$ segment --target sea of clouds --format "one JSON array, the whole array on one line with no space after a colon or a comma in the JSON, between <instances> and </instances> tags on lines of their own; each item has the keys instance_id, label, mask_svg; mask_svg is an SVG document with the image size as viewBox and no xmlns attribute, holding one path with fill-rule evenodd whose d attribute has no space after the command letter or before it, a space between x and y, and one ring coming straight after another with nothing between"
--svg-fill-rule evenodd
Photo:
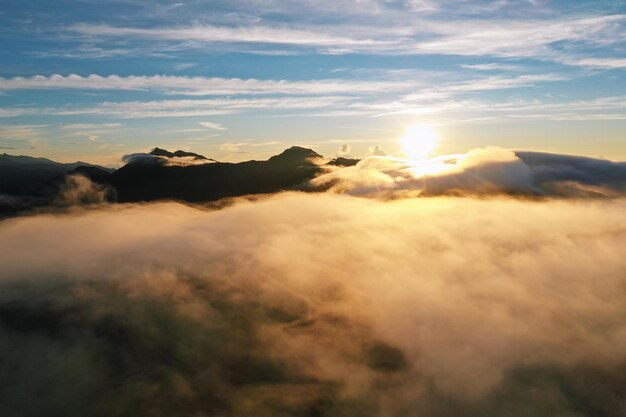
<instances>
[{"instance_id":1,"label":"sea of clouds","mask_svg":"<svg viewBox=\"0 0 626 417\"><path fill-rule=\"evenodd\" d=\"M9 416L446 416L569 417L626 415L626 207L620 164L593 160L489 149L440 159L447 169L425 175L416 165L389 158L368 158L356 166L325 173L313 182L329 191L319 193L284 193L253 199L236 199L221 210L172 202L129 205L103 203L102 192L81 180L64 190L64 200L95 204L3 220L0 229L0 408Z\"/></svg>"},{"instance_id":2,"label":"sea of clouds","mask_svg":"<svg viewBox=\"0 0 626 417\"><path fill-rule=\"evenodd\" d=\"M470 151L464 154L440 156L421 161L416 161L386 156L372 156L360 161L354 166L343 168L330 166L327 173L312 180L311 185L336 192L382 198L389 198L413 196L456 195L485 195L504 194L552 197L618 197L626 195L626 163L585 157L537 152L514 151L495 147L488 147Z\"/></svg>"}]
</instances>

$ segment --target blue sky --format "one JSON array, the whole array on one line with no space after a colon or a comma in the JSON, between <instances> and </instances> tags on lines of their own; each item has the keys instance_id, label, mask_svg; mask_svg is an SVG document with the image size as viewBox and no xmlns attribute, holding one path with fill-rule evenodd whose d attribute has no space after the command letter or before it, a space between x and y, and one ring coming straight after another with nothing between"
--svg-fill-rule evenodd
<instances>
[{"instance_id":1,"label":"blue sky","mask_svg":"<svg viewBox=\"0 0 626 417\"><path fill-rule=\"evenodd\" d=\"M390 154L401 154L399 140L407 126L418 123L430 126L439 135L438 153L454 153L490 145L518 149L534 149L626 160L626 1L470 0L273 0L209 1L4 0L0 6L0 152L45 156L64 161L80 159L115 165L123 154L147 150L154 146L193 150L221 160L262 159L294 144L309 146L330 157L340 149L356 157L366 156L377 145Z\"/></svg>"}]
</instances>

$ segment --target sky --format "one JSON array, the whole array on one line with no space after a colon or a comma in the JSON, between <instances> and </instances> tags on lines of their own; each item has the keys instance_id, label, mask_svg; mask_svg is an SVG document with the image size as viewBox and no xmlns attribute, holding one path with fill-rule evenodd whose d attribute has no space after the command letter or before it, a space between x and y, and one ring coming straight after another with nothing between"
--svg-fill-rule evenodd
<instances>
[{"instance_id":1,"label":"sky","mask_svg":"<svg viewBox=\"0 0 626 417\"><path fill-rule=\"evenodd\" d=\"M426 126L438 136L435 153L448 154L486 146L546 151L626 160L626 1L474 0L218 0L214 1L68 0L2 0L0 12L0 152L47 157L61 161L85 160L118 167L122 155L158 147L191 150L222 161L264 159L294 144L309 147L326 156L342 155L361 157L382 151L390 155L401 155L403 133L413 125Z\"/></svg>"}]
</instances>

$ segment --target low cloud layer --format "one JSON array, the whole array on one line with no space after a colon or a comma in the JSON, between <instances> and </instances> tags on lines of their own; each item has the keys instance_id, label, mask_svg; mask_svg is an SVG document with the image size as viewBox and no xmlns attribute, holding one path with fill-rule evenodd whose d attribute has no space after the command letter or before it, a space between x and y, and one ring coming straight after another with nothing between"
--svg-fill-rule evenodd
<instances>
[{"instance_id":1,"label":"low cloud layer","mask_svg":"<svg viewBox=\"0 0 626 417\"><path fill-rule=\"evenodd\" d=\"M10 415L264 416L287 415L348 416L622 416L626 408L622 393L626 384L626 292L624 276L626 269L626 201L622 199L534 201L497 197L486 199L440 197L379 201L327 193L278 195L254 202L243 201L217 212L173 203L104 206L94 209L0 221L0 370L0 408ZM529 165L512 161L520 170Z\"/></svg>"},{"instance_id":2,"label":"low cloud layer","mask_svg":"<svg viewBox=\"0 0 626 417\"><path fill-rule=\"evenodd\" d=\"M217 162L212 159L201 159L192 156L170 157L155 155L148 153L132 153L134 154L123 155L122 161L127 164L152 164L170 166L181 166L202 165Z\"/></svg>"},{"instance_id":3,"label":"low cloud layer","mask_svg":"<svg viewBox=\"0 0 626 417\"><path fill-rule=\"evenodd\" d=\"M415 161L383 156L368 157L352 167L335 169L311 181L312 186L355 195L391 197L414 195L430 196L437 195L480 194L484 195L505 194L569 197L617 197L626 195L626 163L582 157L536 152L517 152L495 147L481 148L461 155L441 156L422 161Z\"/></svg>"}]
</instances>

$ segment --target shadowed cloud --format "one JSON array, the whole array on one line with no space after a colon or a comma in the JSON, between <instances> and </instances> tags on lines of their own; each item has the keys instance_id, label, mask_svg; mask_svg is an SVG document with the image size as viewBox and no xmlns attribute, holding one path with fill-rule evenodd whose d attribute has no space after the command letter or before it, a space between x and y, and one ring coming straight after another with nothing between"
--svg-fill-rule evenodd
<instances>
[{"instance_id":1,"label":"shadowed cloud","mask_svg":"<svg viewBox=\"0 0 626 417\"><path fill-rule=\"evenodd\" d=\"M0 222L0 262L3 266L0 296L0 351L2 358L0 407L11 415L176 415L483 416L623 415L623 364L625 360L623 272L626 268L624 200L604 200L531 202L505 198L479 199L441 197L379 201L329 194L284 194L215 211L171 203L107 206L60 215L39 215ZM38 401L25 400L39 391Z\"/></svg>"}]
</instances>

